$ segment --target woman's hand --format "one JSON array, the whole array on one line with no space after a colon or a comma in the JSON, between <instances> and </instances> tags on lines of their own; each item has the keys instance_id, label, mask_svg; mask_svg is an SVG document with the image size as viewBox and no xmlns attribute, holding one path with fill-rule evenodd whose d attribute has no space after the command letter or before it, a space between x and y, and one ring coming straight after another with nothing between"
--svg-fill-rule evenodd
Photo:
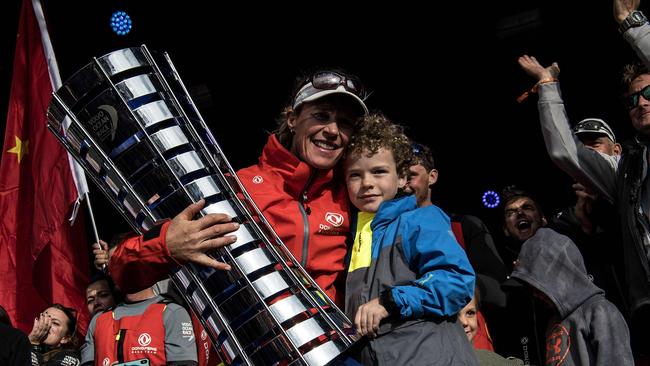
<instances>
[{"instance_id":1,"label":"woman's hand","mask_svg":"<svg viewBox=\"0 0 650 366\"><path fill-rule=\"evenodd\" d=\"M28 336L30 343L37 345L42 343L47 337L49 333L51 326L51 317L45 313L40 313L39 317L35 318L33 328Z\"/></svg>"},{"instance_id":2,"label":"woman's hand","mask_svg":"<svg viewBox=\"0 0 650 366\"><path fill-rule=\"evenodd\" d=\"M230 265L218 261L206 254L210 251L234 243L238 238L234 235L225 235L234 232L239 228L239 224L231 221L230 217L224 214L209 214L196 220L192 220L205 206L206 201L202 200L189 206L175 217L170 224L166 234L166 243L171 256L182 263L193 262L220 270L230 270Z\"/></svg>"}]
</instances>

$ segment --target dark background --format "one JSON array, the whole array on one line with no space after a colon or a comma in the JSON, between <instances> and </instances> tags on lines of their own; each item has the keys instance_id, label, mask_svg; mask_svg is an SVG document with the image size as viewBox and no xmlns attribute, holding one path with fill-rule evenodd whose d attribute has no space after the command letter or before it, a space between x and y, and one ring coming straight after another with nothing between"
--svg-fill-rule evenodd
<instances>
[{"instance_id":1,"label":"dark background","mask_svg":"<svg viewBox=\"0 0 650 366\"><path fill-rule=\"evenodd\" d=\"M289 100L295 77L303 71L323 67L341 67L359 76L373 93L367 103L408 127L408 135L434 149L440 178L434 192L434 202L448 211L479 215L498 233L501 222L500 211L483 208L480 197L486 189L500 190L507 184L517 184L538 194L548 215L555 212L572 201L571 181L552 164L546 153L538 122L535 94L521 105L514 100L534 83L518 66L517 57L523 54L535 55L545 66L556 60L561 68L562 89L570 118L575 122L586 117L599 117L608 121L621 141L632 136L629 120L620 102L619 74L623 65L635 60L634 54L617 31L609 1L518 0L514 1L436 3L392 2L386 5L319 2L289 4L285 2L263 3L242 2L228 4L228 10L219 3L190 0L180 1L66 1L42 0L63 81L96 56L121 48L146 44L150 49L167 50L234 168L254 164L279 113ZM0 113L4 125L11 75L20 1L12 0L3 2L0 63ZM127 227L112 218L120 217L98 193L93 196L102 238ZM116 36L109 27L110 15L116 10L126 11L133 19L133 30L126 36Z\"/></svg>"}]
</instances>

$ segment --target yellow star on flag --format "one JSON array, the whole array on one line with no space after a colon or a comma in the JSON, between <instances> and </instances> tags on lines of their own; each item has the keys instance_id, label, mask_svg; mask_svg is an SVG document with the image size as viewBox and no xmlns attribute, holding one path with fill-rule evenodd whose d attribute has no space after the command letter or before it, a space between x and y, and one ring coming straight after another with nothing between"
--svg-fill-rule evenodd
<instances>
[{"instance_id":1,"label":"yellow star on flag","mask_svg":"<svg viewBox=\"0 0 650 366\"><path fill-rule=\"evenodd\" d=\"M15 144L17 144L6 152L17 154L18 162L20 163L24 155L28 154L29 140L22 141L19 137L15 136Z\"/></svg>"}]
</instances>

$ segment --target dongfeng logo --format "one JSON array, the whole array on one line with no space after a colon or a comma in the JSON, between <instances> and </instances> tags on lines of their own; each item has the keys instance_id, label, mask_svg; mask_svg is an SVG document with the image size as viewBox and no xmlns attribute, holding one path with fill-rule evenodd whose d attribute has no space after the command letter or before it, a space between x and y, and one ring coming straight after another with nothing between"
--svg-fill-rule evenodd
<instances>
[{"instance_id":1,"label":"dongfeng logo","mask_svg":"<svg viewBox=\"0 0 650 366\"><path fill-rule=\"evenodd\" d=\"M344 219L343 215L339 214L340 213L327 212L325 216L325 220L329 223L335 227L338 227L342 225L344 221Z\"/></svg>"},{"instance_id":2,"label":"dongfeng logo","mask_svg":"<svg viewBox=\"0 0 650 366\"><path fill-rule=\"evenodd\" d=\"M138 343L142 346L144 347L149 345L151 342L151 336L147 333L143 333L139 336L138 341Z\"/></svg>"}]
</instances>

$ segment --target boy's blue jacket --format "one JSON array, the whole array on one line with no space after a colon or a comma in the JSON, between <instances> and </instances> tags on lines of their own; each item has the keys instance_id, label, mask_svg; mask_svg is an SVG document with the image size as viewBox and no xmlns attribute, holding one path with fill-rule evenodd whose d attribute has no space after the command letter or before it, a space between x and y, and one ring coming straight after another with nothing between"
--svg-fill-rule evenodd
<instances>
[{"instance_id":1,"label":"boy's blue jacket","mask_svg":"<svg viewBox=\"0 0 650 366\"><path fill-rule=\"evenodd\" d=\"M446 365L476 365L475 357L461 326L456 321L456 314L472 299L475 276L465 253L452 234L449 217L434 205L418 208L414 195L383 202L371 224L372 234L371 266L357 269L348 273L346 285L346 313L353 319L359 306L380 295L385 290L391 290L399 312L384 320L380 326L379 337L369 341L369 347L364 348L362 360L366 364L415 365L419 364Z\"/></svg>"}]
</instances>

